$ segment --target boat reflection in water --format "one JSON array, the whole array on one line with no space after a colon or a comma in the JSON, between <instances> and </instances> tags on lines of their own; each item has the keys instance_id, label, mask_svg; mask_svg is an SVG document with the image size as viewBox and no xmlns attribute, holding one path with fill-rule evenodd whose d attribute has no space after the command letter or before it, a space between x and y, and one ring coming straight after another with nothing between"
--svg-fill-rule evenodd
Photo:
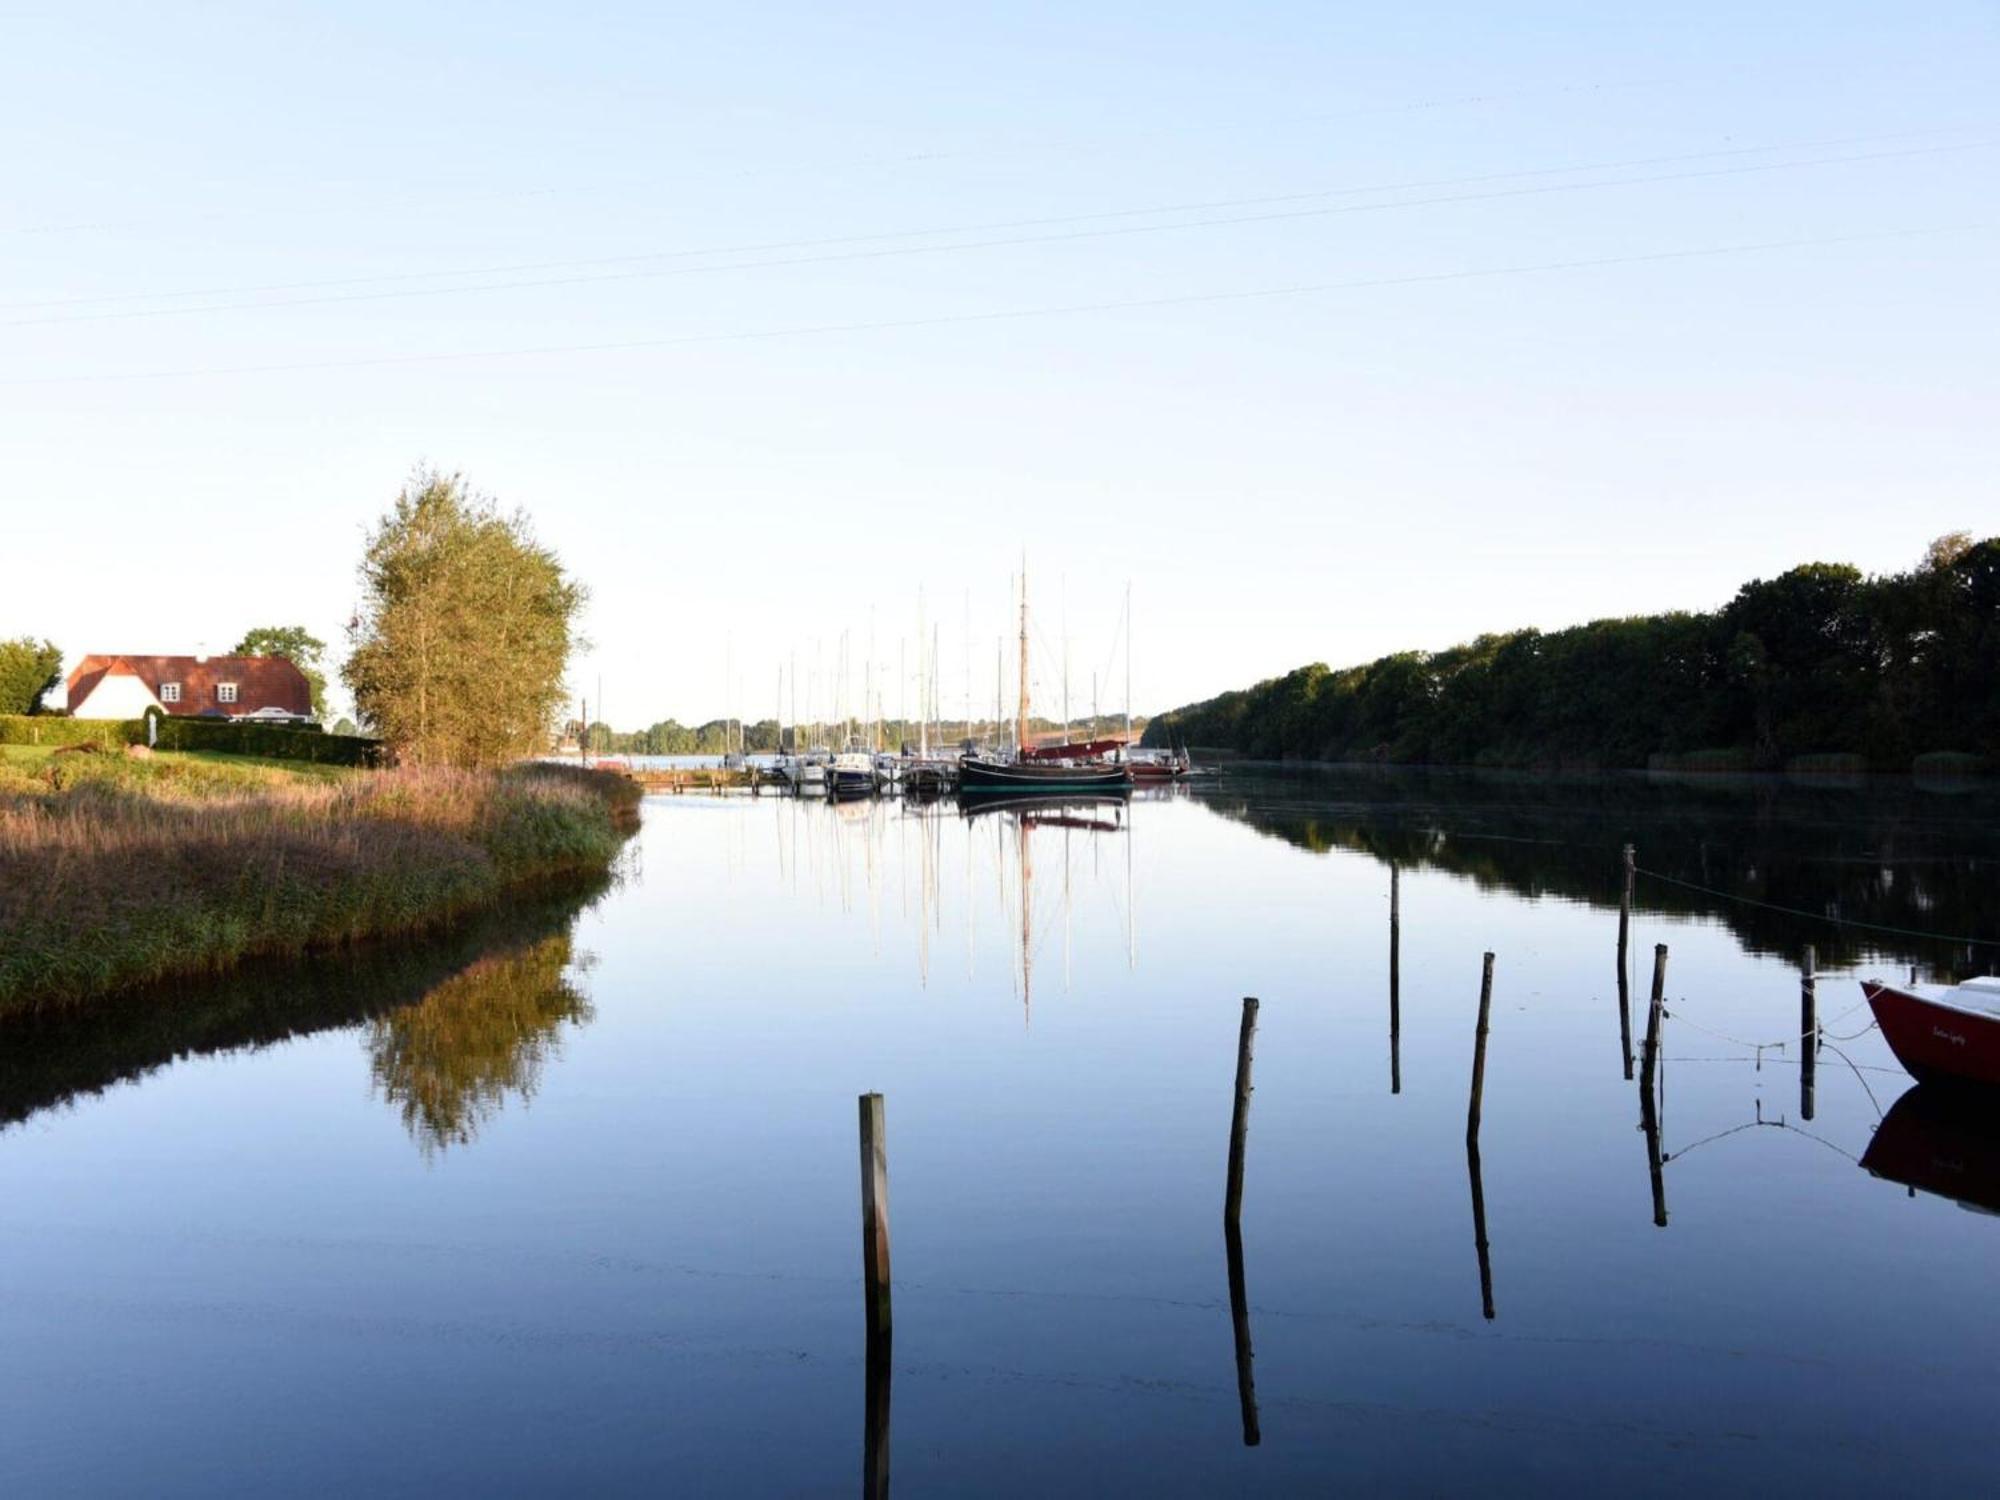
<instances>
[{"instance_id":1,"label":"boat reflection in water","mask_svg":"<svg viewBox=\"0 0 2000 1500\"><path fill-rule=\"evenodd\" d=\"M1115 795L1087 792L1028 796L1014 791L981 796L971 790L961 791L958 800L959 814L969 823L988 819L997 827L1013 825L1018 865L1019 975L1025 1023L1032 1015L1035 900L1031 834L1041 830L1060 831L1063 837L1061 902L1064 933L1065 988L1068 982L1071 887L1070 835L1126 834L1126 889L1124 905L1127 924L1128 964L1137 966L1136 905L1133 893L1128 789Z\"/></svg>"},{"instance_id":2,"label":"boat reflection in water","mask_svg":"<svg viewBox=\"0 0 2000 1500\"><path fill-rule=\"evenodd\" d=\"M1931 1082L1913 1086L1894 1103L1878 1127L1859 1163L1872 1175L1951 1200L1974 1212L2000 1215L2000 1093Z\"/></svg>"}]
</instances>

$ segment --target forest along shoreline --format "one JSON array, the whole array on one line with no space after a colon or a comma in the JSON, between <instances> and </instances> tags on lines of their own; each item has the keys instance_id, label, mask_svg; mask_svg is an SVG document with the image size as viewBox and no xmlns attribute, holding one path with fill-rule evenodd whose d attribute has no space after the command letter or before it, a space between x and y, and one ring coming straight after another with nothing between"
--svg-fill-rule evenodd
<instances>
[{"instance_id":1,"label":"forest along shoreline","mask_svg":"<svg viewBox=\"0 0 2000 1500\"><path fill-rule=\"evenodd\" d=\"M614 773L530 762L495 770L335 768L219 755L159 754L141 758L103 753L49 754L43 765L17 753L0 761L0 1013L81 1004L160 981L221 973L249 958L302 955L432 929L526 891L607 871L638 822L639 787Z\"/></svg>"},{"instance_id":2,"label":"forest along shoreline","mask_svg":"<svg viewBox=\"0 0 2000 1500\"><path fill-rule=\"evenodd\" d=\"M1319 663L1153 717L1143 741L1271 760L1576 770L1887 772L1968 776L2000 766L2000 538L1955 533L1936 539L1914 569L1873 577L1845 564L1807 563L1772 579L1748 581L1722 609L1605 619L1563 630L1498 632L1441 652L1405 651L1337 671Z\"/></svg>"}]
</instances>

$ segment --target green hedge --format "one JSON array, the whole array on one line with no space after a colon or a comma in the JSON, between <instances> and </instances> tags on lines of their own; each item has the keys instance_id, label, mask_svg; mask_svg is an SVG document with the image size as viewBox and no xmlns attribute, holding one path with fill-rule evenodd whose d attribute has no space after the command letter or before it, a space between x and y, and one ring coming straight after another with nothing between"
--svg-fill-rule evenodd
<instances>
[{"instance_id":1,"label":"green hedge","mask_svg":"<svg viewBox=\"0 0 2000 1500\"><path fill-rule=\"evenodd\" d=\"M347 766L375 765L382 759L378 740L326 734L316 727L306 729L205 718L180 718L160 717L155 744L161 750L202 751ZM0 743L60 746L93 743L107 748L147 743L146 721L82 720L54 715L0 716Z\"/></svg>"},{"instance_id":2,"label":"green hedge","mask_svg":"<svg viewBox=\"0 0 2000 1500\"><path fill-rule=\"evenodd\" d=\"M59 746L89 744L110 748L145 741L144 721L81 720L59 715L0 715L0 744Z\"/></svg>"}]
</instances>

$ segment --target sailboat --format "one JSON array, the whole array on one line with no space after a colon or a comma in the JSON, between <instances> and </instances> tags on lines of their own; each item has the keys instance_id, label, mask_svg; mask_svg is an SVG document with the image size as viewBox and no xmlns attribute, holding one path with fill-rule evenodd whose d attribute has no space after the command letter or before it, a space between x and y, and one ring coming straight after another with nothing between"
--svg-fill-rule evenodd
<instances>
[{"instance_id":1,"label":"sailboat","mask_svg":"<svg viewBox=\"0 0 2000 1500\"><path fill-rule=\"evenodd\" d=\"M1011 759L968 755L960 764L959 784L962 793L1098 791L1118 793L1132 787L1133 777L1129 766L1093 759L1040 756L1030 743L1028 733L1030 684L1027 580L1024 561L1021 583L1019 662L1019 696L1015 753Z\"/></svg>"}]
</instances>

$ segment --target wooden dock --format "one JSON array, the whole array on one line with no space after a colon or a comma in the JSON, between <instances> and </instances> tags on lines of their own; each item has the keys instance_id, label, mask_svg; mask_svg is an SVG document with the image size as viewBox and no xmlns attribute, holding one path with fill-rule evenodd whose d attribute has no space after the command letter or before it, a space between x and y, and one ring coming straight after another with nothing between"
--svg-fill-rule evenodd
<instances>
[{"instance_id":1,"label":"wooden dock","mask_svg":"<svg viewBox=\"0 0 2000 1500\"><path fill-rule=\"evenodd\" d=\"M650 793L666 793L754 791L758 789L755 772L747 769L712 767L669 769L637 769L618 767L620 771Z\"/></svg>"}]
</instances>

